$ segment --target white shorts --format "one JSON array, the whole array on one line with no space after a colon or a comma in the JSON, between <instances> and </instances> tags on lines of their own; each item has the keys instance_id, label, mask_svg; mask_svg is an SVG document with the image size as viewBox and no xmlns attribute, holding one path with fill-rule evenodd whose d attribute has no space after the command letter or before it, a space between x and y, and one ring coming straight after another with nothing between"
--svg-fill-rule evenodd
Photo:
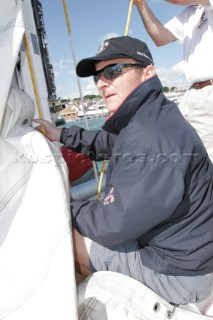
<instances>
[{"instance_id":1,"label":"white shorts","mask_svg":"<svg viewBox=\"0 0 213 320\"><path fill-rule=\"evenodd\" d=\"M210 158L213 163L213 85L210 85L198 90L192 89L187 90L185 94L181 100L179 106L180 111L190 124L194 127L201 139L206 148Z\"/></svg>"}]
</instances>

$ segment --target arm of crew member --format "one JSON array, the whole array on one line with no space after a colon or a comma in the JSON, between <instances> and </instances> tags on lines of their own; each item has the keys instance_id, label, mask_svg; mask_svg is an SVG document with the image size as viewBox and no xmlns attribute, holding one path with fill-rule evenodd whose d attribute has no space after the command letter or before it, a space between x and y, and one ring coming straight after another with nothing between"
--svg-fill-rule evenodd
<instances>
[{"instance_id":1,"label":"arm of crew member","mask_svg":"<svg viewBox=\"0 0 213 320\"><path fill-rule=\"evenodd\" d=\"M139 12L145 27L148 33L156 45L159 46L165 45L172 42L176 41L177 39L169 30L165 28L163 24L157 19L149 7L146 1L144 0L134 0L134 4L135 4Z\"/></svg>"},{"instance_id":2,"label":"arm of crew member","mask_svg":"<svg viewBox=\"0 0 213 320\"><path fill-rule=\"evenodd\" d=\"M76 126L72 126L71 128L67 128L61 129L62 128L57 128L49 122L45 120L37 119L33 119L33 123L34 122L39 124L35 129L43 133L44 128L45 136L51 141L56 141L60 142L67 147L77 152L89 155L91 159L99 161L105 159L109 158L116 139L116 136L107 132L103 130L86 130L80 127Z\"/></svg>"},{"instance_id":3,"label":"arm of crew member","mask_svg":"<svg viewBox=\"0 0 213 320\"><path fill-rule=\"evenodd\" d=\"M154 232L155 228L165 225L174 218L178 213L178 209L185 195L185 178L179 168L175 168L170 164L160 160L152 161L151 158L146 159L142 155L138 157L129 153L125 153L118 156L113 155L113 163L116 164L111 176L107 178L110 186L104 199L98 201L94 200L76 201L72 203L71 209L73 225L80 234L104 246L114 246L142 239L149 231ZM108 164L111 168L113 164Z\"/></svg>"}]
</instances>

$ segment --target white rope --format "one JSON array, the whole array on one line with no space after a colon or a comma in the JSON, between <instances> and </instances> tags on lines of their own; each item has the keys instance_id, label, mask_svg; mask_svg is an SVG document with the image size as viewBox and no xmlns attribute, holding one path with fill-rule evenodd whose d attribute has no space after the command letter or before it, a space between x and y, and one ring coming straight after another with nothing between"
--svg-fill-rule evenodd
<instances>
[{"instance_id":1,"label":"white rope","mask_svg":"<svg viewBox=\"0 0 213 320\"><path fill-rule=\"evenodd\" d=\"M75 69L76 67L76 61L74 47L72 39L72 34L71 29L68 12L66 2L66 0L62 0L63 4L66 21L68 32L70 43L73 59ZM84 116L85 126L88 131L89 127L86 115L83 98L81 86L79 77L76 75L77 82L79 90L80 98L83 112ZM98 175L97 169L95 161L93 161L93 168L97 185L99 180Z\"/></svg>"}]
</instances>

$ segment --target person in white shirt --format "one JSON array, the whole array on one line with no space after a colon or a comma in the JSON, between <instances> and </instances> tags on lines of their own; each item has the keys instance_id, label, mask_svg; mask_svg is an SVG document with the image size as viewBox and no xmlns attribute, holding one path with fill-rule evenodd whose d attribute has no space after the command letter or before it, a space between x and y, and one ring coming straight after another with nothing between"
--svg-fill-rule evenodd
<instances>
[{"instance_id":1,"label":"person in white shirt","mask_svg":"<svg viewBox=\"0 0 213 320\"><path fill-rule=\"evenodd\" d=\"M165 45L174 41L179 40L183 45L186 78L190 82L191 86L186 92L181 101L179 107L182 113L196 130L200 136L208 152L211 161L213 161L213 60L213 0L165 0L168 2L178 5L188 6L178 15L174 17L164 25L157 19L147 4L146 0L133 0L140 14L146 29L148 33L157 46Z\"/></svg>"}]
</instances>

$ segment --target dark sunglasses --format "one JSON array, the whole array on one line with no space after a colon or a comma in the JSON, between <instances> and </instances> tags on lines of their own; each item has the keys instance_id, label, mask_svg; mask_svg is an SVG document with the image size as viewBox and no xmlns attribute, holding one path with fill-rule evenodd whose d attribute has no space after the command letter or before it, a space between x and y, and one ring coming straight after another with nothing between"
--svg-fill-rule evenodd
<instances>
[{"instance_id":1,"label":"dark sunglasses","mask_svg":"<svg viewBox=\"0 0 213 320\"><path fill-rule=\"evenodd\" d=\"M95 84L97 84L97 83L101 76L102 75L108 80L114 79L118 77L121 73L122 75L122 69L124 68L136 66L137 67L146 67L144 64L140 63L136 63L132 64L128 63L123 63L125 64L116 64L108 65L102 69L96 72L93 76Z\"/></svg>"}]
</instances>

